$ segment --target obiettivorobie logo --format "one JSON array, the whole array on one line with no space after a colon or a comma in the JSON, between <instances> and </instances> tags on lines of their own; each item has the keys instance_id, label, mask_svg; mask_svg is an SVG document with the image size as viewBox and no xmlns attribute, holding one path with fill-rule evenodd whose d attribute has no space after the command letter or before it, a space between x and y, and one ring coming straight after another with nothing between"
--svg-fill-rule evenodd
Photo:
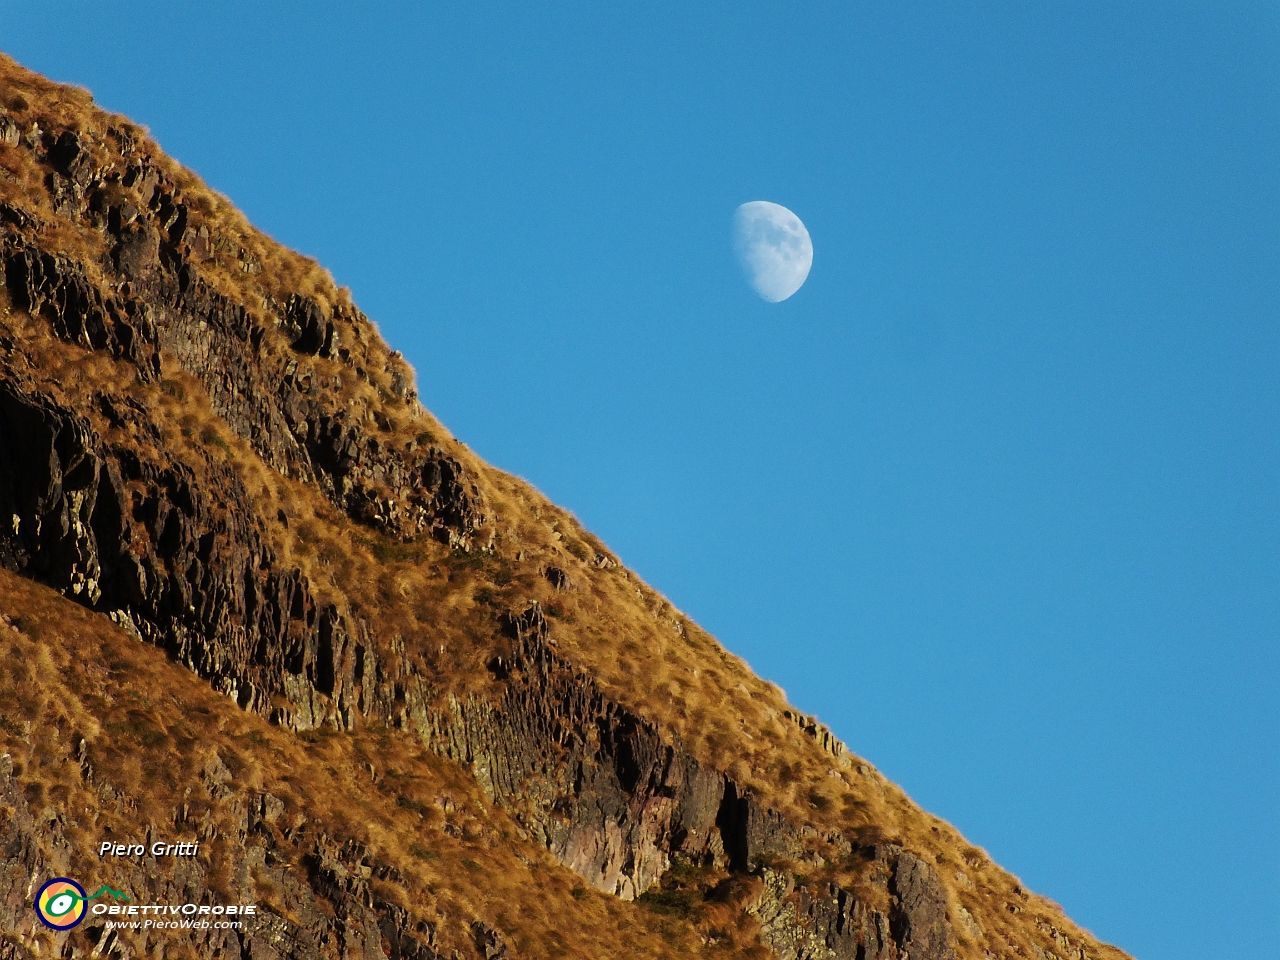
<instances>
[{"instance_id":1,"label":"obiettivorobie logo","mask_svg":"<svg viewBox=\"0 0 1280 960\"><path fill-rule=\"evenodd\" d=\"M104 884L93 895L88 895L80 884L70 878L56 877L45 883L36 895L34 907L41 921L55 931L67 931L77 926L90 914L104 917L107 928L133 930L242 929L242 918L257 916L257 904L198 904L194 903L146 904L131 903L127 895ZM90 903L102 897L110 897L118 902L110 903Z\"/></svg>"},{"instance_id":2,"label":"obiettivorobie logo","mask_svg":"<svg viewBox=\"0 0 1280 960\"><path fill-rule=\"evenodd\" d=\"M87 914L89 901L108 895L118 900L129 901L128 897L106 885L101 886L93 895L87 895L83 887L74 880L63 877L56 877L46 882L40 889L35 898L34 907L41 921L48 927L55 930L68 930L80 924Z\"/></svg>"}]
</instances>

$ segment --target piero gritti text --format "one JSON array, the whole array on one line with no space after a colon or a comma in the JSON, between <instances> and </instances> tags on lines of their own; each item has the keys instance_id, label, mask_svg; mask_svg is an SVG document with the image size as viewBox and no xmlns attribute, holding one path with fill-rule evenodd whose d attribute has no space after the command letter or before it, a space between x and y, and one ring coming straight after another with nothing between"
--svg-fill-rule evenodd
<instances>
[{"instance_id":1,"label":"piero gritti text","mask_svg":"<svg viewBox=\"0 0 1280 960\"><path fill-rule=\"evenodd\" d=\"M153 842L149 846L137 843L126 844L104 841L100 844L98 854L100 858L111 857L139 857L149 854L154 857L193 857L198 854L199 842L184 842L170 843L162 841Z\"/></svg>"}]
</instances>

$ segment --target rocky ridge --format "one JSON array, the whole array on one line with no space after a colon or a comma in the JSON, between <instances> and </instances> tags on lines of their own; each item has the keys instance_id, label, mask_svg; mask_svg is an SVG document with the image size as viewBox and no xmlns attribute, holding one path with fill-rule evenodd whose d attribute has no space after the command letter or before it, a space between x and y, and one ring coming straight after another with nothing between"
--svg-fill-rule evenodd
<instances>
[{"instance_id":1,"label":"rocky ridge","mask_svg":"<svg viewBox=\"0 0 1280 960\"><path fill-rule=\"evenodd\" d=\"M589 676L559 658L549 645L548 623L537 603L504 621L512 652L487 664L503 691L499 697L447 696L442 710L431 678L402 660L397 670L381 663L363 625L355 626L331 604L318 604L299 571L279 572L234 471L213 468L198 483L189 466L147 462L128 450L103 444L90 423L38 393L23 393L21 377L0 381L0 446L10 467L0 474L0 509L13 520L0 539L2 562L108 614L140 639L156 644L240 705L298 732L329 725L351 731L357 721L414 731L429 748L470 766L489 795L512 811L530 835L594 887L630 899L650 888L676 856L750 874L772 859L805 856L798 831L734 782L663 739L656 727L605 697ZM761 918L762 938L781 957L856 957L871 931L898 929L903 957L951 957L955 954L946 935L912 939L910 931L944 925L946 898L928 866L890 845L874 854L892 862L892 890L898 890L905 863L924 877L911 881L912 898L894 893L899 926L836 889L813 895L801 889L801 910L786 903L796 884L791 876L773 871L754 912ZM143 428L126 418L137 410L98 401L105 417ZM853 854L852 844L838 835L828 839ZM212 490L227 501L210 503Z\"/></svg>"},{"instance_id":2,"label":"rocky ridge","mask_svg":"<svg viewBox=\"0 0 1280 960\"><path fill-rule=\"evenodd\" d=\"M821 828L768 806L746 781L696 755L680 737L614 697L590 673L559 650L542 602L493 610L481 623L479 677L460 683L432 657L431 640L386 627L374 603L315 578L281 539L298 538L285 505L268 511L258 483L263 468L314 494L343 537L366 537L385 554L407 549L450 571L473 563L528 563L518 544L502 543L482 470L419 406L411 372L378 338L368 320L337 292L297 281L269 249L238 241L207 196L128 123L104 115L58 128L58 110L34 111L35 92L55 96L28 75L21 110L1 87L0 253L7 305L0 361L0 564L84 604L189 669L239 706L296 735L322 729L400 731L472 771L486 794L510 814L525 841L541 846L593 888L629 900L659 887L674 862L753 879L752 895L739 906L757 924L759 942L779 958L951 958L957 955L1120 956L1062 924L1027 939L983 927L943 883L936 855L866 831ZM849 770L855 763L824 728L790 713L798 734ZM292 948L298 956L356 956L367 948L335 943ZM504 956L497 929L487 926L473 938L480 956ZM541 577L557 592L574 589L566 569L541 560ZM837 861L858 875L857 888L813 877ZM582 562L621 575L608 551L591 549ZM90 374L70 389L54 373L71 368ZM1033 904L1023 891L1022 901L994 906L1015 917ZM262 280L249 297L227 277ZM313 896L332 895L333 883L311 877ZM386 921L369 902L369 924Z\"/></svg>"}]
</instances>

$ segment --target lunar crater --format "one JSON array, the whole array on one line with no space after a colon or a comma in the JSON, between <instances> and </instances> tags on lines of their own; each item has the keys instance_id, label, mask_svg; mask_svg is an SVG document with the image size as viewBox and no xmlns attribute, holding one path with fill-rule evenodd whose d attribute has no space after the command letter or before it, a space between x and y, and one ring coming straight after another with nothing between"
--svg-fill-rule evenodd
<instances>
[{"instance_id":1,"label":"lunar crater","mask_svg":"<svg viewBox=\"0 0 1280 960\"><path fill-rule=\"evenodd\" d=\"M745 203L738 207L734 217L733 238L734 249L746 280L761 298L770 302L780 302L792 296L806 281L812 264L813 250L810 236L802 221L789 209L776 203L758 200Z\"/></svg>"}]
</instances>

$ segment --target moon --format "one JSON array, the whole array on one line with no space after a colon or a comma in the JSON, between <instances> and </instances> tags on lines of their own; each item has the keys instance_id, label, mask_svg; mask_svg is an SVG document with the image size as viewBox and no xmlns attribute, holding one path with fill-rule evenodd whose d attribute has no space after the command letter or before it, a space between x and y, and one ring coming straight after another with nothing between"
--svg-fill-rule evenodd
<instances>
[{"instance_id":1,"label":"moon","mask_svg":"<svg viewBox=\"0 0 1280 960\"><path fill-rule=\"evenodd\" d=\"M790 209L772 202L757 200L739 205L734 216L733 245L747 282L763 300L776 303L791 297L804 283L812 265L813 251L811 239L803 223Z\"/></svg>"}]
</instances>

